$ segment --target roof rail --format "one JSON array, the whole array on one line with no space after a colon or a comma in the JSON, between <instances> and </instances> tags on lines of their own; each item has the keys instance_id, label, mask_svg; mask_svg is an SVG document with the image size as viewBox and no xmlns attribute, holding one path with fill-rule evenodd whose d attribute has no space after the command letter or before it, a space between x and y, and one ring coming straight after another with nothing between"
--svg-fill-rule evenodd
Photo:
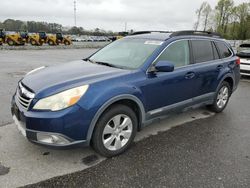
<instances>
[{"instance_id":1,"label":"roof rail","mask_svg":"<svg viewBox=\"0 0 250 188\"><path fill-rule=\"evenodd\" d=\"M188 35L192 35L203 36L212 37L221 38L223 37L219 34L214 32L206 31L201 31L187 30L183 30L185 31L180 31L174 32L169 36L172 37L179 36Z\"/></svg>"},{"instance_id":2,"label":"roof rail","mask_svg":"<svg viewBox=\"0 0 250 188\"><path fill-rule=\"evenodd\" d=\"M129 35L139 35L144 34L157 33L173 33L169 31L136 31L138 32L134 32Z\"/></svg>"}]
</instances>

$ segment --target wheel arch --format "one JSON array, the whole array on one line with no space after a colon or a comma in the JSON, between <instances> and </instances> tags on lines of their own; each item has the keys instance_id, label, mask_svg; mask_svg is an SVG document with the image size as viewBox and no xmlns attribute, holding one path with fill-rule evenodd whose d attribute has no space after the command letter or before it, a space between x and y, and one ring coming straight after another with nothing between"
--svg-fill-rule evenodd
<instances>
[{"instance_id":1,"label":"wheel arch","mask_svg":"<svg viewBox=\"0 0 250 188\"><path fill-rule=\"evenodd\" d=\"M222 82L226 81L224 82L228 82L231 88L231 94L229 95L231 95L234 89L234 83L235 85L234 80L235 79L231 76L233 75L227 74L225 75L224 75L217 87L216 92L218 92L219 88L222 83Z\"/></svg>"},{"instance_id":2,"label":"wheel arch","mask_svg":"<svg viewBox=\"0 0 250 188\"><path fill-rule=\"evenodd\" d=\"M141 101L140 99L133 95L127 94L124 95L120 95L112 98L106 102L100 107L92 120L88 130L87 137L86 141L87 139L88 144L90 143L95 126L98 120L103 113L110 107L115 104L124 104L132 108L133 112L134 110L138 118L138 129L139 131L142 125L145 120L145 111L144 106Z\"/></svg>"}]
</instances>

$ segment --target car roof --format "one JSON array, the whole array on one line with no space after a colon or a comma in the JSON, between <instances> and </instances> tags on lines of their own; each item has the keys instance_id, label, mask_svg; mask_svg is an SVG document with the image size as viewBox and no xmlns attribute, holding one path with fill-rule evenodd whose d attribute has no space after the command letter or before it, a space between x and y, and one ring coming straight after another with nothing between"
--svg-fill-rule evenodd
<instances>
[{"instance_id":1,"label":"car roof","mask_svg":"<svg viewBox=\"0 0 250 188\"><path fill-rule=\"evenodd\" d=\"M140 34L130 35L125 38L140 39L148 39L155 40L159 40L163 41L168 39L171 34L172 33L159 33L154 32L150 33Z\"/></svg>"},{"instance_id":2,"label":"car roof","mask_svg":"<svg viewBox=\"0 0 250 188\"><path fill-rule=\"evenodd\" d=\"M126 37L126 38L137 39L145 39L158 40L165 41L169 39L169 38L178 37L184 37L182 36L189 37L197 38L210 39L222 39L222 37L218 34L213 32L199 31L186 30L184 31L171 32L165 31L141 31L133 33Z\"/></svg>"}]
</instances>

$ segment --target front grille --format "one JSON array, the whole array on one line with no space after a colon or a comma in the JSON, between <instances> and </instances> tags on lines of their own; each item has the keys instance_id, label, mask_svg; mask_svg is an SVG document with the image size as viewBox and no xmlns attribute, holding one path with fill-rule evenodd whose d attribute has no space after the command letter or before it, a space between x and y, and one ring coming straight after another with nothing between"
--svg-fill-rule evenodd
<instances>
[{"instance_id":1,"label":"front grille","mask_svg":"<svg viewBox=\"0 0 250 188\"><path fill-rule=\"evenodd\" d=\"M24 109L28 110L29 107L31 103L33 98L34 98L34 93L33 93L30 91L20 82L17 89L16 96L16 100Z\"/></svg>"}]
</instances>

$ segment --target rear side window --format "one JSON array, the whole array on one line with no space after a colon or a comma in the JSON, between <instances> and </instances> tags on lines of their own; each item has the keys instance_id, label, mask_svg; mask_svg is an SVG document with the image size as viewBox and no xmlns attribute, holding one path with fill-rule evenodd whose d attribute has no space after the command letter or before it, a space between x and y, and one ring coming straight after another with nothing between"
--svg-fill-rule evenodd
<instances>
[{"instance_id":1,"label":"rear side window","mask_svg":"<svg viewBox=\"0 0 250 188\"><path fill-rule=\"evenodd\" d=\"M216 45L219 51L221 58L226 58L231 56L232 54L228 47L223 43L221 42L216 42Z\"/></svg>"},{"instance_id":2,"label":"rear side window","mask_svg":"<svg viewBox=\"0 0 250 188\"><path fill-rule=\"evenodd\" d=\"M215 60L220 59L218 52L218 50L216 48L215 44L212 42L213 51L214 57Z\"/></svg>"},{"instance_id":3,"label":"rear side window","mask_svg":"<svg viewBox=\"0 0 250 188\"><path fill-rule=\"evenodd\" d=\"M214 60L214 54L212 45L211 41L203 40L192 40L191 42L193 51L194 61L196 63L198 63L210 61Z\"/></svg>"},{"instance_id":4,"label":"rear side window","mask_svg":"<svg viewBox=\"0 0 250 188\"><path fill-rule=\"evenodd\" d=\"M178 41L172 44L168 47L165 50L160 56L157 60L156 63L160 61L168 61L172 62L175 66L175 67L179 67L187 65L190 63L190 57L189 46L188 41L184 40L180 41Z\"/></svg>"}]
</instances>

